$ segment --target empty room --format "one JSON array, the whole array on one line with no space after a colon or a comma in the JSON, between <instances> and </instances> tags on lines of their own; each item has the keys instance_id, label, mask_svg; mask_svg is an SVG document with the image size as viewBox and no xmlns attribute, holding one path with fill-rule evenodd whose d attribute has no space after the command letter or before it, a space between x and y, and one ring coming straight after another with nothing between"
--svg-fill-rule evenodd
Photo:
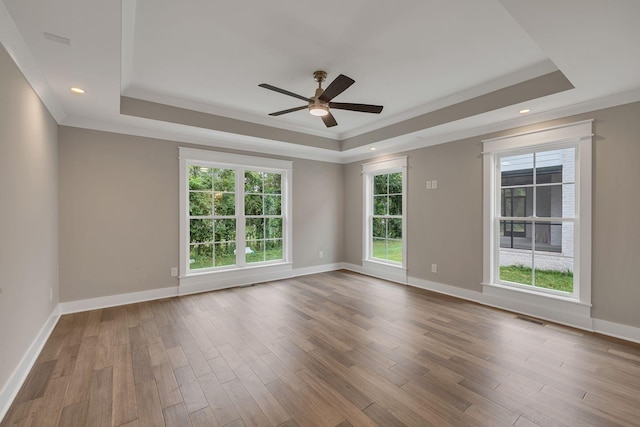
<instances>
[{"instance_id":1,"label":"empty room","mask_svg":"<svg viewBox=\"0 0 640 427\"><path fill-rule=\"evenodd\" d=\"M640 2L633 0L505 0L309 1L0 0L0 426L228 427L253 426L640 426L640 101Z\"/></svg>"}]
</instances>

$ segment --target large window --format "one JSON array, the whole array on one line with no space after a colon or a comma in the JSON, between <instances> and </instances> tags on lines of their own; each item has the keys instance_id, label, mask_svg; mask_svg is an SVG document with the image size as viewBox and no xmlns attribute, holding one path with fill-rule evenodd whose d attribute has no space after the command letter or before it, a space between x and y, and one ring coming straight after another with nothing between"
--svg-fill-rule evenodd
<instances>
[{"instance_id":1,"label":"large window","mask_svg":"<svg viewBox=\"0 0 640 427\"><path fill-rule=\"evenodd\" d=\"M484 145L485 189L485 263L484 284L582 302L590 303L590 265L591 121L576 124L486 141Z\"/></svg>"},{"instance_id":2,"label":"large window","mask_svg":"<svg viewBox=\"0 0 640 427\"><path fill-rule=\"evenodd\" d=\"M405 238L406 222L405 218L406 202L406 158L385 161L367 164L363 165L365 196L365 260L400 267L406 266L406 251Z\"/></svg>"},{"instance_id":3,"label":"large window","mask_svg":"<svg viewBox=\"0 0 640 427\"><path fill-rule=\"evenodd\" d=\"M266 266L291 262L290 241L291 237L290 216L291 162L181 148L181 197L184 202L181 214L181 237L183 241L181 271L182 276L198 273L217 272L256 266Z\"/></svg>"},{"instance_id":4,"label":"large window","mask_svg":"<svg viewBox=\"0 0 640 427\"><path fill-rule=\"evenodd\" d=\"M498 277L500 283L526 285L570 294L574 294L574 264L575 184L576 144L571 143L565 148L547 150L543 148L523 154L502 153L498 155L500 207L496 220L499 224Z\"/></svg>"}]
</instances>

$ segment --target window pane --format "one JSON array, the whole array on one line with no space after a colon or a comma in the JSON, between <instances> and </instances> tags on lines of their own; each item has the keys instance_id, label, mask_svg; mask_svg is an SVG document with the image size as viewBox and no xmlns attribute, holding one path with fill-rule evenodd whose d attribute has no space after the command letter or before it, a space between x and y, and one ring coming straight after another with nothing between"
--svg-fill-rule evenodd
<instances>
[{"instance_id":1,"label":"window pane","mask_svg":"<svg viewBox=\"0 0 640 427\"><path fill-rule=\"evenodd\" d=\"M215 215L220 216L231 216L235 215L235 194L231 193L214 192Z\"/></svg>"},{"instance_id":2,"label":"window pane","mask_svg":"<svg viewBox=\"0 0 640 427\"><path fill-rule=\"evenodd\" d=\"M532 272L531 268L523 264L514 264L504 265L500 264L500 275L499 279L502 281L528 285L532 285Z\"/></svg>"},{"instance_id":3,"label":"window pane","mask_svg":"<svg viewBox=\"0 0 640 427\"><path fill-rule=\"evenodd\" d=\"M372 234L374 238L378 237L382 238L386 238L386 219L384 218L373 218L372 225Z\"/></svg>"},{"instance_id":4,"label":"window pane","mask_svg":"<svg viewBox=\"0 0 640 427\"><path fill-rule=\"evenodd\" d=\"M401 194L402 192L402 173L399 172L395 173L389 174L389 194Z\"/></svg>"},{"instance_id":5,"label":"window pane","mask_svg":"<svg viewBox=\"0 0 640 427\"><path fill-rule=\"evenodd\" d=\"M282 240L267 240L266 243L266 250L265 255L266 253L265 259L266 261L277 260L282 260L283 256Z\"/></svg>"},{"instance_id":6,"label":"window pane","mask_svg":"<svg viewBox=\"0 0 640 427\"><path fill-rule=\"evenodd\" d=\"M231 192L235 192L235 171L231 169L214 169L213 174L214 190L217 191Z\"/></svg>"},{"instance_id":7,"label":"window pane","mask_svg":"<svg viewBox=\"0 0 640 427\"><path fill-rule=\"evenodd\" d=\"M372 257L375 258L383 259L387 259L387 253L386 242L388 242L384 239L376 239L374 238L372 243Z\"/></svg>"},{"instance_id":8,"label":"window pane","mask_svg":"<svg viewBox=\"0 0 640 427\"><path fill-rule=\"evenodd\" d=\"M500 220L500 247L505 248L526 250L530 251L532 248L532 243L533 223L529 221L514 221Z\"/></svg>"},{"instance_id":9,"label":"window pane","mask_svg":"<svg viewBox=\"0 0 640 427\"><path fill-rule=\"evenodd\" d=\"M402 215L402 195L394 195L389 197L389 215Z\"/></svg>"},{"instance_id":10,"label":"window pane","mask_svg":"<svg viewBox=\"0 0 640 427\"><path fill-rule=\"evenodd\" d=\"M215 266L222 266L235 265L236 261L236 248L235 243L215 243Z\"/></svg>"},{"instance_id":11,"label":"window pane","mask_svg":"<svg viewBox=\"0 0 640 427\"><path fill-rule=\"evenodd\" d=\"M259 215L263 214L263 195L245 195L245 215L251 215L249 216Z\"/></svg>"},{"instance_id":12,"label":"window pane","mask_svg":"<svg viewBox=\"0 0 640 427\"><path fill-rule=\"evenodd\" d=\"M540 184L547 183L558 183L562 182L562 150L552 150L535 153L536 167L536 183Z\"/></svg>"},{"instance_id":13,"label":"window pane","mask_svg":"<svg viewBox=\"0 0 640 427\"><path fill-rule=\"evenodd\" d=\"M261 172L253 171L245 171L245 193L263 193L263 175Z\"/></svg>"},{"instance_id":14,"label":"window pane","mask_svg":"<svg viewBox=\"0 0 640 427\"><path fill-rule=\"evenodd\" d=\"M562 185L560 183L559 185L541 186L536 187L536 215L539 217L562 217L563 205Z\"/></svg>"},{"instance_id":15,"label":"window pane","mask_svg":"<svg viewBox=\"0 0 640 427\"><path fill-rule=\"evenodd\" d=\"M384 174L386 175L378 175L374 176L374 194L388 194L388 175Z\"/></svg>"},{"instance_id":16,"label":"window pane","mask_svg":"<svg viewBox=\"0 0 640 427\"><path fill-rule=\"evenodd\" d=\"M387 251L388 257L387 259L391 261L402 262L402 240L387 240Z\"/></svg>"},{"instance_id":17,"label":"window pane","mask_svg":"<svg viewBox=\"0 0 640 427\"><path fill-rule=\"evenodd\" d=\"M193 269L197 269L208 268L213 267L213 245L209 244L205 244L201 245L190 245L190 253L189 268L193 270Z\"/></svg>"},{"instance_id":18,"label":"window pane","mask_svg":"<svg viewBox=\"0 0 640 427\"><path fill-rule=\"evenodd\" d=\"M264 193L269 194L281 194L281 174L273 174L269 173L265 174L264 183Z\"/></svg>"},{"instance_id":19,"label":"window pane","mask_svg":"<svg viewBox=\"0 0 640 427\"><path fill-rule=\"evenodd\" d=\"M281 215L281 196L275 195L264 195L264 215Z\"/></svg>"},{"instance_id":20,"label":"window pane","mask_svg":"<svg viewBox=\"0 0 640 427\"><path fill-rule=\"evenodd\" d=\"M562 187L562 217L567 218L575 218L575 207L576 201L575 188L575 184L564 184Z\"/></svg>"},{"instance_id":21,"label":"window pane","mask_svg":"<svg viewBox=\"0 0 640 427\"><path fill-rule=\"evenodd\" d=\"M208 216L212 215L212 192L189 192L189 216Z\"/></svg>"},{"instance_id":22,"label":"window pane","mask_svg":"<svg viewBox=\"0 0 640 427\"><path fill-rule=\"evenodd\" d=\"M569 222L561 223L536 223L536 235L538 235L538 230L544 230L544 236L541 236L544 241L539 243L536 238L536 249L534 254L535 272L535 286L538 287L557 290L570 293L573 292L574 250L574 224Z\"/></svg>"},{"instance_id":23,"label":"window pane","mask_svg":"<svg viewBox=\"0 0 640 427\"><path fill-rule=\"evenodd\" d=\"M197 166L189 166L189 190L212 190L212 174L211 169L205 167Z\"/></svg>"},{"instance_id":24,"label":"window pane","mask_svg":"<svg viewBox=\"0 0 640 427\"><path fill-rule=\"evenodd\" d=\"M373 199L374 207L374 215L387 215L388 201L389 197L385 195L381 195L383 196L374 196L374 201Z\"/></svg>"},{"instance_id":25,"label":"window pane","mask_svg":"<svg viewBox=\"0 0 640 427\"><path fill-rule=\"evenodd\" d=\"M246 262L249 263L262 262L265 260L264 241L247 241L247 245L245 249L245 254Z\"/></svg>"},{"instance_id":26,"label":"window pane","mask_svg":"<svg viewBox=\"0 0 640 427\"><path fill-rule=\"evenodd\" d=\"M500 161L500 165L502 186L529 185L533 184L533 154L527 154L515 156L502 157Z\"/></svg>"},{"instance_id":27,"label":"window pane","mask_svg":"<svg viewBox=\"0 0 640 427\"><path fill-rule=\"evenodd\" d=\"M221 220L215 220L215 242L231 242L236 240L236 219L223 219Z\"/></svg>"},{"instance_id":28,"label":"window pane","mask_svg":"<svg viewBox=\"0 0 640 427\"><path fill-rule=\"evenodd\" d=\"M213 241L213 219L190 219L190 243L204 243Z\"/></svg>"},{"instance_id":29,"label":"window pane","mask_svg":"<svg viewBox=\"0 0 640 427\"><path fill-rule=\"evenodd\" d=\"M265 238L282 238L282 218L266 218L265 233Z\"/></svg>"},{"instance_id":30,"label":"window pane","mask_svg":"<svg viewBox=\"0 0 640 427\"><path fill-rule=\"evenodd\" d=\"M264 239L265 235L264 224L264 218L250 218L246 220L245 232L246 240L253 240Z\"/></svg>"},{"instance_id":31,"label":"window pane","mask_svg":"<svg viewBox=\"0 0 640 427\"><path fill-rule=\"evenodd\" d=\"M564 183L575 183L575 169L576 165L575 152L575 148L562 149L562 172L563 176L562 181Z\"/></svg>"},{"instance_id":32,"label":"window pane","mask_svg":"<svg viewBox=\"0 0 640 427\"><path fill-rule=\"evenodd\" d=\"M402 239L402 219L398 218L392 218L388 220L388 228L387 237L390 239Z\"/></svg>"}]
</instances>

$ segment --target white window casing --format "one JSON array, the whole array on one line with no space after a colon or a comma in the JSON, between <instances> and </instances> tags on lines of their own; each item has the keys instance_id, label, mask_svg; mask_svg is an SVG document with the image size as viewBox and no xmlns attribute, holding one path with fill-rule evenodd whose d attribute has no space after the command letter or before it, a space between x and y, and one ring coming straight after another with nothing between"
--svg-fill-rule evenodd
<instances>
[{"instance_id":1,"label":"white window casing","mask_svg":"<svg viewBox=\"0 0 640 427\"><path fill-rule=\"evenodd\" d=\"M284 272L292 271L292 162L290 161L179 147L179 158L180 252L180 287L192 288L186 292L208 290L253 283L258 275L277 278ZM189 266L190 252L189 232L190 228L189 207L189 181L188 177L189 167L194 165L206 167L235 170L235 190L236 248L238 255L236 265L231 266L210 268L203 271L191 270ZM244 262L245 244L244 193L244 170L281 174L282 252L282 260L251 263Z\"/></svg>"},{"instance_id":2,"label":"white window casing","mask_svg":"<svg viewBox=\"0 0 640 427\"><path fill-rule=\"evenodd\" d=\"M362 164L363 189L363 266L370 274L403 283L407 282L406 274L407 256L406 246L407 222L406 218L407 206L407 156ZM372 257L372 253L373 179L375 175L397 173L402 172L402 262L386 261Z\"/></svg>"},{"instance_id":3,"label":"white window casing","mask_svg":"<svg viewBox=\"0 0 640 427\"><path fill-rule=\"evenodd\" d=\"M580 324L589 328L591 299L591 215L592 181L592 120L588 120L509 136L491 139L483 141L483 293L490 297L502 300L504 305L517 311L563 323ZM500 204L500 157L575 147L575 216L566 221L573 223L574 229L574 290L573 294L564 294L526 285L520 286L511 286L499 281L499 252L500 248L498 223ZM524 216L522 220L542 221L540 218ZM551 222L548 217L544 221Z\"/></svg>"}]
</instances>

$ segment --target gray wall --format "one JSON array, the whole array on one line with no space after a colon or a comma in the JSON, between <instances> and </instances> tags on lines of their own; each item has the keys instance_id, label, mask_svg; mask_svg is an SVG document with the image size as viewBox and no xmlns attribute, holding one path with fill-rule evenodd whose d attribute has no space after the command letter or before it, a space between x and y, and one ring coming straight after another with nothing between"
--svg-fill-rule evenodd
<instances>
[{"instance_id":1,"label":"gray wall","mask_svg":"<svg viewBox=\"0 0 640 427\"><path fill-rule=\"evenodd\" d=\"M510 134L588 119L594 119L593 212L592 298L594 318L640 327L640 281L637 266L640 255L640 223L638 216L640 205L640 103L633 103L530 126L406 152L409 159L408 183L407 242L408 249L407 262L409 276L481 292L482 270L482 178L481 139ZM360 176L361 163L345 165L345 261L360 265L362 250L362 180ZM438 179L438 190L425 190L425 181ZM438 274L430 273L431 263L438 263Z\"/></svg>"},{"instance_id":2,"label":"gray wall","mask_svg":"<svg viewBox=\"0 0 640 427\"><path fill-rule=\"evenodd\" d=\"M189 144L60 126L59 130L60 182L60 269L61 301L72 301L179 285L178 280L170 276L170 269L179 263L178 146ZM343 208L342 165L305 160L293 159L293 239L294 269L342 261ZM323 251L324 257L319 259L318 252Z\"/></svg>"},{"instance_id":3,"label":"gray wall","mask_svg":"<svg viewBox=\"0 0 640 427\"><path fill-rule=\"evenodd\" d=\"M0 45L0 134L0 374L0 386L1 390L58 303L58 228L57 125L24 78L4 48ZM50 302L50 291L54 295Z\"/></svg>"}]
</instances>

